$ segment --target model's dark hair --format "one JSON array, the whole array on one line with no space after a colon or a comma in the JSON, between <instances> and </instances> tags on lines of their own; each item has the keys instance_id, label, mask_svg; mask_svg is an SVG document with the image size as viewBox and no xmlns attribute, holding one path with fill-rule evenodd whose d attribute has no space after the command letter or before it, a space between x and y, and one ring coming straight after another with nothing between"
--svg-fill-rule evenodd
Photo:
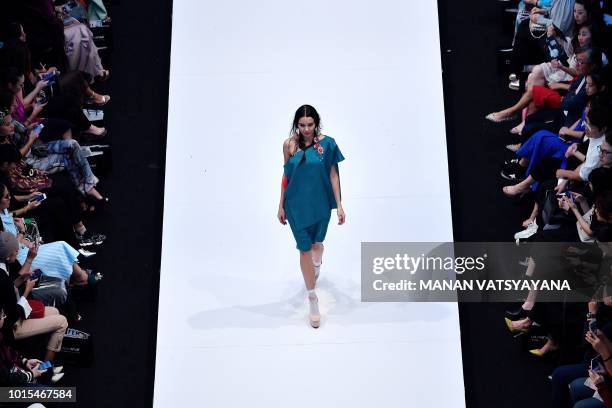
<instances>
[{"instance_id":1,"label":"model's dark hair","mask_svg":"<svg viewBox=\"0 0 612 408\"><path fill-rule=\"evenodd\" d=\"M310 105L301 105L296 111L293 122L291 132L292 136L297 134L298 136L297 140L298 146L304 153L299 163L300 164L305 160L306 150L305 141L303 136L299 130L298 123L301 118L306 117L310 117L314 119L315 125L315 136L319 137L321 129L320 121L320 117L318 113L315 108Z\"/></svg>"}]
</instances>

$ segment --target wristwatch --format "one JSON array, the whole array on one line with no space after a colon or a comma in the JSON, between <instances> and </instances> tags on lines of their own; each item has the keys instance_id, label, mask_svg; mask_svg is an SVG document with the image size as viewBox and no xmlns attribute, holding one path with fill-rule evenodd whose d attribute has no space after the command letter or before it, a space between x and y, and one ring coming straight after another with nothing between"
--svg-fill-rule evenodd
<instances>
[{"instance_id":1,"label":"wristwatch","mask_svg":"<svg viewBox=\"0 0 612 408\"><path fill-rule=\"evenodd\" d=\"M596 313L594 313L588 312L586 316L587 319L596 319Z\"/></svg>"}]
</instances>

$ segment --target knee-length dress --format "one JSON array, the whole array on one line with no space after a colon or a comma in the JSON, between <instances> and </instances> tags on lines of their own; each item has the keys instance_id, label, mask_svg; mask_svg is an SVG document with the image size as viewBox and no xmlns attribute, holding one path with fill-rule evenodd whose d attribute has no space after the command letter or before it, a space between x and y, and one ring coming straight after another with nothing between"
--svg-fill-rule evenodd
<instances>
[{"instance_id":1,"label":"knee-length dress","mask_svg":"<svg viewBox=\"0 0 612 408\"><path fill-rule=\"evenodd\" d=\"M285 193L284 208L286 216L298 245L298 249L305 250L310 249L300 247L299 237L304 230L323 222L325 228L310 229L313 234L310 240L321 242L325 235L326 226L329 221L332 209L337 208L330 177L331 168L345 159L334 139L328 135L319 140L318 146L314 144L304 150L300 150L288 160L284 167L284 174L288 181Z\"/></svg>"},{"instance_id":2,"label":"knee-length dress","mask_svg":"<svg viewBox=\"0 0 612 408\"><path fill-rule=\"evenodd\" d=\"M31 267L32 270L40 269L45 276L68 280L72 273L73 264L77 262L79 252L63 241L58 241L41 245L36 256L33 261ZM0 214L4 230L16 236L18 231L11 214L5 209ZM17 260L23 265L26 259L29 249L20 242Z\"/></svg>"}]
</instances>

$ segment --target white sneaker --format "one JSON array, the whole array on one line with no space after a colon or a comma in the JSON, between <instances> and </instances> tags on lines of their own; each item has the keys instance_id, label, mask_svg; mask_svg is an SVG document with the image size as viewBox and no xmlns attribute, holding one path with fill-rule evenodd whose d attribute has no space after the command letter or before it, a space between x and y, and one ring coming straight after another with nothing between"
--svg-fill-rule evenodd
<instances>
[{"instance_id":1,"label":"white sneaker","mask_svg":"<svg viewBox=\"0 0 612 408\"><path fill-rule=\"evenodd\" d=\"M58 374L62 372L63 368L63 366L58 366L53 368L53 372L54 374Z\"/></svg>"},{"instance_id":2,"label":"white sneaker","mask_svg":"<svg viewBox=\"0 0 612 408\"><path fill-rule=\"evenodd\" d=\"M514 239L518 242L521 239L526 239L532 236L537 232L538 228L538 226L535 220L527 226L525 230L518 232L514 235Z\"/></svg>"},{"instance_id":3,"label":"white sneaker","mask_svg":"<svg viewBox=\"0 0 612 408\"><path fill-rule=\"evenodd\" d=\"M58 382L65 374L66 373L57 373L59 374L54 374L51 379L51 382L54 384Z\"/></svg>"},{"instance_id":4,"label":"white sneaker","mask_svg":"<svg viewBox=\"0 0 612 408\"><path fill-rule=\"evenodd\" d=\"M83 248L79 248L78 251L80 254L87 258L88 257L90 257L96 255L96 252L90 251L87 250Z\"/></svg>"}]
</instances>

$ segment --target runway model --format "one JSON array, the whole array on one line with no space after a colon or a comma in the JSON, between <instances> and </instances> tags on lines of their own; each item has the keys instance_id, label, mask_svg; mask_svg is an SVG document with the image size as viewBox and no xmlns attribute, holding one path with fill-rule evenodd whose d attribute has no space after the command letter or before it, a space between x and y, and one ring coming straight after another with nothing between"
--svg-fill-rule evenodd
<instances>
[{"instance_id":1,"label":"runway model","mask_svg":"<svg viewBox=\"0 0 612 408\"><path fill-rule=\"evenodd\" d=\"M283 144L284 170L278 214L279 221L284 225L288 221L300 252L300 266L308 293L310 325L314 328L318 328L320 324L320 315L315 287L321 268L324 241L331 215L331 210L337 207L338 225L345 223L345 215L341 202L341 190L337 163L345 159L344 158L334 139L320 133L320 116L311 105L303 105L296 111L292 126L291 135Z\"/></svg>"}]
</instances>

